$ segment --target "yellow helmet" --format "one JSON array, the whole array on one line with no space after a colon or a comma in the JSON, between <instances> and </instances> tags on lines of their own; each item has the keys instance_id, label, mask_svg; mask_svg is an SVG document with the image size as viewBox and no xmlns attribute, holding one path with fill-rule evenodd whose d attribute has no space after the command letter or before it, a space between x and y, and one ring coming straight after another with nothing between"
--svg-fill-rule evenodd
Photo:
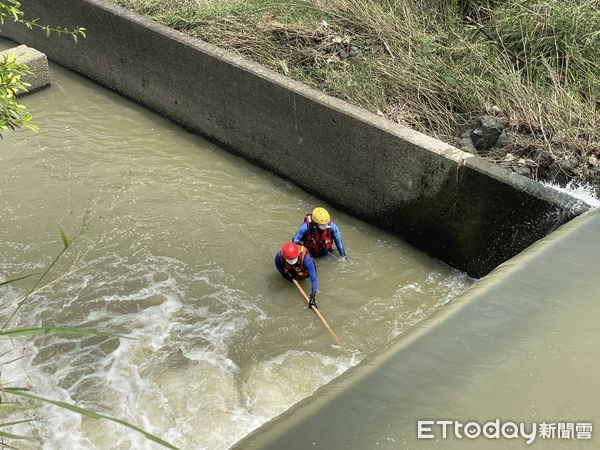
<instances>
[{"instance_id":1,"label":"yellow helmet","mask_svg":"<svg viewBox=\"0 0 600 450\"><path fill-rule=\"evenodd\" d=\"M318 224L323 225L329 224L330 220L330 216L327 210L321 207L316 207L312 212L312 217L314 221Z\"/></svg>"}]
</instances>

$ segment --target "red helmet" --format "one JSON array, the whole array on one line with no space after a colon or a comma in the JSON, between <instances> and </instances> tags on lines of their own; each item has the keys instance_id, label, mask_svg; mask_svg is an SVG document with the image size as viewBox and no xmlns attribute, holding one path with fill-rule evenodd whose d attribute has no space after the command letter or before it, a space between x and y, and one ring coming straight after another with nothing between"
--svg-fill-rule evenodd
<instances>
[{"instance_id":1,"label":"red helmet","mask_svg":"<svg viewBox=\"0 0 600 450\"><path fill-rule=\"evenodd\" d=\"M289 260L293 260L297 258L299 254L299 246L291 242L286 242L281 248L281 253L284 259Z\"/></svg>"}]
</instances>

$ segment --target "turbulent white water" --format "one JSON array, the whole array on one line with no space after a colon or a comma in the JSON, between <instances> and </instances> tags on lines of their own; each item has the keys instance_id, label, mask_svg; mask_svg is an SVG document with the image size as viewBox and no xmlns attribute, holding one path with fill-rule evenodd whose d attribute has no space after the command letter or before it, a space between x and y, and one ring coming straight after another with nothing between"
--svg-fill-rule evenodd
<instances>
[{"instance_id":1,"label":"turbulent white water","mask_svg":"<svg viewBox=\"0 0 600 450\"><path fill-rule=\"evenodd\" d=\"M597 197L595 189L592 185L584 183L579 183L574 181L570 181L563 187L552 183L542 182L545 185L551 187L551 188L560 192L566 193L576 198L593 207L597 207L600 206L600 199Z\"/></svg>"},{"instance_id":2,"label":"turbulent white water","mask_svg":"<svg viewBox=\"0 0 600 450\"><path fill-rule=\"evenodd\" d=\"M74 403L127 420L183 448L225 448L395 339L408 328L434 312L473 283L471 279L423 255L401 241L330 208L342 232L350 259L345 263L334 257L319 260L319 307L350 353L342 353L295 289L275 272L272 261L277 248L292 236L306 212L320 203L291 185L228 154L151 113L73 74L52 66L54 86L26 99L42 131L13 133L0 143L0 280L44 270L60 250L59 222L73 238L84 229L46 280L51 284L32 294L9 326L71 326L97 329L136 338L43 336L0 341L6 359L25 357L3 368L2 383L28 386L41 395ZM37 436L34 448L156 448L139 433L114 423L87 418L46 405L38 414L44 421L20 426L20 432ZM34 277L0 289L1 317L5 320L35 281Z\"/></svg>"}]
</instances>

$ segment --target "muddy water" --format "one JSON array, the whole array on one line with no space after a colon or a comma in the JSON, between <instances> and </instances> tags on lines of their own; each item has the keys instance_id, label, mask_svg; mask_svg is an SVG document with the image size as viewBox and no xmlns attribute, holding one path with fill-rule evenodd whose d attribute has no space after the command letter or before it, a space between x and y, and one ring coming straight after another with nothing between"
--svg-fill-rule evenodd
<instances>
[{"instance_id":1,"label":"muddy water","mask_svg":"<svg viewBox=\"0 0 600 450\"><path fill-rule=\"evenodd\" d=\"M251 165L125 99L59 67L51 66L53 86L25 99L41 131L15 132L0 142L0 280L44 270L61 250L59 223L75 241L49 274L47 285L33 293L9 326L70 326L92 328L126 335L138 339L48 336L1 341L2 350L24 358L3 368L2 383L26 384L44 396L72 402L126 419L184 448L226 448L263 423L278 414L374 352L386 347L408 328L440 308L473 283L469 278L422 254L401 241L329 207L341 230L349 257L347 263L333 257L318 261L320 288L317 298L321 311L350 352L342 352L307 307L297 291L274 270L272 257L281 243L291 238L306 212L321 203L293 185ZM45 448L151 448L151 444L135 432L111 423L87 419L49 407L41 424L23 426L23 432L38 435ZM2 288L0 317L4 321L35 281L27 280Z\"/></svg>"},{"instance_id":2,"label":"muddy water","mask_svg":"<svg viewBox=\"0 0 600 450\"><path fill-rule=\"evenodd\" d=\"M600 245L600 209L595 209L569 223L501 266L434 317L421 323L416 332L407 334L388 351L378 355L369 366L361 365L322 390L318 395L240 444L241 449L303 449L307 448L394 449L597 449L600 395L598 376L600 368L600 316L598 264ZM524 430L514 434L510 424L502 433L493 430L511 423ZM426 420L420 437L417 423ZM459 427L471 423L469 434ZM448 421L445 435L442 426L442 421ZM486 436L481 428L490 423Z\"/></svg>"}]
</instances>

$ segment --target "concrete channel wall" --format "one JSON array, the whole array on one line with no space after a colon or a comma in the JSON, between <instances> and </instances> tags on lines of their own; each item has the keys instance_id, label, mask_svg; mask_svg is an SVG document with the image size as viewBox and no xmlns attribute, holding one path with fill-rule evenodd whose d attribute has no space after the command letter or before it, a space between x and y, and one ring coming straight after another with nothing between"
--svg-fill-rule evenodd
<instances>
[{"instance_id":1,"label":"concrete channel wall","mask_svg":"<svg viewBox=\"0 0 600 450\"><path fill-rule=\"evenodd\" d=\"M588 208L573 199L464 153L449 145L388 121L366 111L325 95L221 49L185 35L106 2L98 0L38 0L22 5L28 18L42 17L44 22L69 27L82 26L88 29L87 36L76 45L70 38L46 38L44 34L7 21L2 27L0 35L44 51L51 60L82 74L164 115L233 152L288 179L332 205L401 237L432 256L477 277L482 276L558 226Z\"/></svg>"}]
</instances>

